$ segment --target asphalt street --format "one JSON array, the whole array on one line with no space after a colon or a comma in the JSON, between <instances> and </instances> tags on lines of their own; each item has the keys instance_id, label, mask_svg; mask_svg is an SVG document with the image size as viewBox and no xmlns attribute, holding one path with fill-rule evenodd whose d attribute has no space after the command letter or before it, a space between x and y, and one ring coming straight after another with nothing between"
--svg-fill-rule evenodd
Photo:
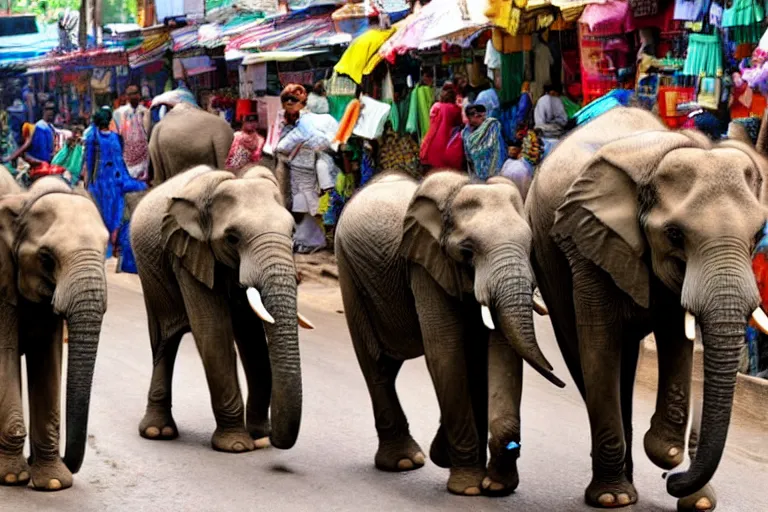
<instances>
[{"instance_id":1,"label":"asphalt street","mask_svg":"<svg viewBox=\"0 0 768 512\"><path fill-rule=\"evenodd\" d=\"M0 488L0 511L54 510L59 511L367 511L440 510L471 511L571 511L592 510L583 504L583 491L590 478L589 433L586 411L556 348L548 318L536 317L537 335L545 353L568 386L561 391L527 368L523 401L523 426L520 487L514 495L501 499L456 497L445 491L448 472L429 463L416 472L393 474L377 471L372 464L377 443L369 397L350 342L341 307L339 289L310 283L300 286L300 310L318 326L314 331L300 330L304 385L304 411L299 439L292 451L271 449L237 455L214 452L209 445L214 423L201 361L191 338L184 338L177 362L174 385L174 412L181 438L168 442L140 439L137 425L144 411L151 370L151 355L141 291L136 276L109 274L109 304L99 350L90 415L89 444L82 470L75 477L74 488L56 493L44 493L22 488ZM720 501L718 510L736 512L768 512L768 458L754 446L768 447L768 426L741 424L732 426L726 453L713 481ZM626 511L675 511L675 500L666 494L661 470L652 465L644 455L641 443L653 410L653 395L649 390L637 389L635 401L635 480L641 500ZM437 401L423 359L405 363L397 386L415 438L426 452L439 423Z\"/></svg>"}]
</instances>

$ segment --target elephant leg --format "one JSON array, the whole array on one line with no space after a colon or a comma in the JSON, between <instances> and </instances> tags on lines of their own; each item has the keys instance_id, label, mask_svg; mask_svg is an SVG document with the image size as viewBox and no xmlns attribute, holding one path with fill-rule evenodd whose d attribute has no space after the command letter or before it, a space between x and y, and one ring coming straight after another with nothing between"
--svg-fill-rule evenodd
<instances>
[{"instance_id":1,"label":"elephant leg","mask_svg":"<svg viewBox=\"0 0 768 512\"><path fill-rule=\"evenodd\" d=\"M574 262L574 297L582 372L586 394L586 402L590 423L592 443L592 480L585 492L585 500L590 506L610 508L628 505L637 502L637 491L626 475L625 460L626 448L622 418L620 377L624 334L621 304L617 304L618 289L606 274L589 261Z\"/></svg>"},{"instance_id":2,"label":"elephant leg","mask_svg":"<svg viewBox=\"0 0 768 512\"><path fill-rule=\"evenodd\" d=\"M521 447L520 410L523 370L522 359L514 350L504 336L497 332L492 332L490 337L488 359L488 394L490 429L490 439L489 443L490 459L487 470L487 475L483 482L484 494L502 496L512 493L519 484L517 465Z\"/></svg>"},{"instance_id":3,"label":"elephant leg","mask_svg":"<svg viewBox=\"0 0 768 512\"><path fill-rule=\"evenodd\" d=\"M180 268L178 274L184 302L194 338L203 362L217 426L212 438L212 445L215 450L238 453L254 450L254 444L244 425L244 407L238 381L233 327L227 295L216 289L211 290L201 283L184 268Z\"/></svg>"},{"instance_id":4,"label":"elephant leg","mask_svg":"<svg viewBox=\"0 0 768 512\"><path fill-rule=\"evenodd\" d=\"M0 485L26 485L30 478L29 467L23 453L26 434L23 412L21 390L21 373L17 321L15 312L7 311L6 305L0 305L3 321L3 331L0 335L0 380L3 384L0 388Z\"/></svg>"},{"instance_id":5,"label":"elephant leg","mask_svg":"<svg viewBox=\"0 0 768 512\"><path fill-rule=\"evenodd\" d=\"M422 333L427 366L434 384L441 412L441 421L448 443L449 458L451 463L450 476L447 487L450 493L474 496L480 494L482 482L485 476L485 465L480 455L479 440L474 414L465 353L465 331L462 305L447 295L422 267L412 266L411 271L411 283Z\"/></svg>"},{"instance_id":6,"label":"elephant leg","mask_svg":"<svg viewBox=\"0 0 768 512\"><path fill-rule=\"evenodd\" d=\"M240 358L244 368L248 387L248 394L246 412L246 429L254 440L254 446L258 449L267 447L269 443L270 427L269 412L272 384L271 366L266 337L262 322L244 302L238 305L233 317L233 325L235 338Z\"/></svg>"},{"instance_id":7,"label":"elephant leg","mask_svg":"<svg viewBox=\"0 0 768 512\"><path fill-rule=\"evenodd\" d=\"M71 487L73 482L72 474L62 461L60 454L60 408L62 345L62 321L54 318L52 314L34 315L35 328L27 331L30 335L26 338L26 354L30 411L30 437L31 453L30 460L32 484L36 490L55 491Z\"/></svg>"},{"instance_id":8,"label":"elephant leg","mask_svg":"<svg viewBox=\"0 0 768 512\"><path fill-rule=\"evenodd\" d=\"M644 439L645 451L650 460L660 468L668 470L680 465L684 459L685 436L687 427L692 373L693 343L684 336L684 311L679 304L665 304L663 311L653 312L657 319L657 324L654 330L658 360L658 380L656 409L651 421L651 425Z\"/></svg>"},{"instance_id":9,"label":"elephant leg","mask_svg":"<svg viewBox=\"0 0 768 512\"><path fill-rule=\"evenodd\" d=\"M145 414L139 425L139 432L142 437L152 440L170 440L178 438L178 430L172 415L172 381L175 362L179 346L184 333L180 332L166 339L152 343L154 363L147 405Z\"/></svg>"}]
</instances>

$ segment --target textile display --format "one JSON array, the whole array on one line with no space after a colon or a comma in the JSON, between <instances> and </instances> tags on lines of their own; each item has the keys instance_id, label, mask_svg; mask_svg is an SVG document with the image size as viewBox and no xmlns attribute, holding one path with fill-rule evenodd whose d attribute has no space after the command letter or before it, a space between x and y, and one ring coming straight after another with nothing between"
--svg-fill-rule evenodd
<instances>
[{"instance_id":1,"label":"textile display","mask_svg":"<svg viewBox=\"0 0 768 512\"><path fill-rule=\"evenodd\" d=\"M722 52L719 35L715 34L694 34L689 35L688 55L687 54L683 70L683 74L697 76L701 74L712 77L717 76L718 72L722 73L723 67Z\"/></svg>"},{"instance_id":2,"label":"textile display","mask_svg":"<svg viewBox=\"0 0 768 512\"><path fill-rule=\"evenodd\" d=\"M369 75L383 59L378 52L382 45L397 31L394 27L387 30L369 30L355 39L351 43L334 68L335 72L347 75L358 84L361 84L363 75Z\"/></svg>"},{"instance_id":3,"label":"textile display","mask_svg":"<svg viewBox=\"0 0 768 512\"><path fill-rule=\"evenodd\" d=\"M409 135L401 135L389 127L384 133L379 154L379 168L384 171L397 171L405 173L416 179L421 179L419 151L419 144Z\"/></svg>"},{"instance_id":4,"label":"textile display","mask_svg":"<svg viewBox=\"0 0 768 512\"><path fill-rule=\"evenodd\" d=\"M375 100L369 96L363 95L360 99L360 112L352 133L362 138L372 140L379 138L383 133L385 124L389 118L391 110L391 106L385 103Z\"/></svg>"},{"instance_id":5,"label":"textile display","mask_svg":"<svg viewBox=\"0 0 768 512\"><path fill-rule=\"evenodd\" d=\"M525 63L524 65L525 54L519 51L518 53L502 54L502 84L504 85L500 92L499 99L501 103L507 103L516 101L519 98L524 76Z\"/></svg>"},{"instance_id":6,"label":"textile display","mask_svg":"<svg viewBox=\"0 0 768 512\"><path fill-rule=\"evenodd\" d=\"M328 95L327 98L329 106L329 114L338 121L341 121L348 106L355 99L354 96L349 96L345 95L341 96L335 96Z\"/></svg>"},{"instance_id":7,"label":"textile display","mask_svg":"<svg viewBox=\"0 0 768 512\"><path fill-rule=\"evenodd\" d=\"M765 8L763 3L755 0L734 0L730 6L726 3L726 8L723 13L722 24L723 28L738 27L746 27L761 23L765 17Z\"/></svg>"},{"instance_id":8,"label":"textile display","mask_svg":"<svg viewBox=\"0 0 768 512\"><path fill-rule=\"evenodd\" d=\"M412 92L410 98L410 104L408 110L408 116L405 129L406 133L417 134L420 140L425 137L429 128L430 118L430 111L434 101L434 89L430 86L418 85Z\"/></svg>"},{"instance_id":9,"label":"textile display","mask_svg":"<svg viewBox=\"0 0 768 512\"><path fill-rule=\"evenodd\" d=\"M710 4L710 0L675 0L673 19L681 21L689 21L694 22L701 21L708 12Z\"/></svg>"},{"instance_id":10,"label":"textile display","mask_svg":"<svg viewBox=\"0 0 768 512\"><path fill-rule=\"evenodd\" d=\"M334 138L334 142L338 142L345 145L351 136L360 115L361 105L359 100L353 99L347 106L344 114L339 124L339 130Z\"/></svg>"},{"instance_id":11,"label":"textile display","mask_svg":"<svg viewBox=\"0 0 768 512\"><path fill-rule=\"evenodd\" d=\"M627 2L615 0L610 0L603 4L591 4L587 6L579 20L580 23L586 25L591 32L599 32L603 34L622 34L630 32L634 30L634 22L631 11Z\"/></svg>"}]
</instances>

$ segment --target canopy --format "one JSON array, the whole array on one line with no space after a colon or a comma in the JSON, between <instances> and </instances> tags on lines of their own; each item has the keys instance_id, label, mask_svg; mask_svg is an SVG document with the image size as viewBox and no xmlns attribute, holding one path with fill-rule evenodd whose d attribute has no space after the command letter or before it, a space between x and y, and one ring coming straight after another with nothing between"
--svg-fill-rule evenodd
<instances>
[{"instance_id":1,"label":"canopy","mask_svg":"<svg viewBox=\"0 0 768 512\"><path fill-rule=\"evenodd\" d=\"M328 50L322 49L317 50L291 51L276 51L256 53L246 55L243 60L242 65L254 65L269 62L289 62L308 56L326 52Z\"/></svg>"}]
</instances>

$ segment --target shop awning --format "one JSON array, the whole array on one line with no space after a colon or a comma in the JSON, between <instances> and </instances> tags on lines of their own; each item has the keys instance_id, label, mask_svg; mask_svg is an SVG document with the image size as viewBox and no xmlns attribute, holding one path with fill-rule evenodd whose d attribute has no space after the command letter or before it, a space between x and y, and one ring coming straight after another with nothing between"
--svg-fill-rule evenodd
<instances>
[{"instance_id":1,"label":"shop awning","mask_svg":"<svg viewBox=\"0 0 768 512\"><path fill-rule=\"evenodd\" d=\"M328 50L322 49L317 50L289 51L275 51L247 54L243 60L242 65L252 65L261 64L269 62L290 62L307 56L324 53Z\"/></svg>"}]
</instances>

